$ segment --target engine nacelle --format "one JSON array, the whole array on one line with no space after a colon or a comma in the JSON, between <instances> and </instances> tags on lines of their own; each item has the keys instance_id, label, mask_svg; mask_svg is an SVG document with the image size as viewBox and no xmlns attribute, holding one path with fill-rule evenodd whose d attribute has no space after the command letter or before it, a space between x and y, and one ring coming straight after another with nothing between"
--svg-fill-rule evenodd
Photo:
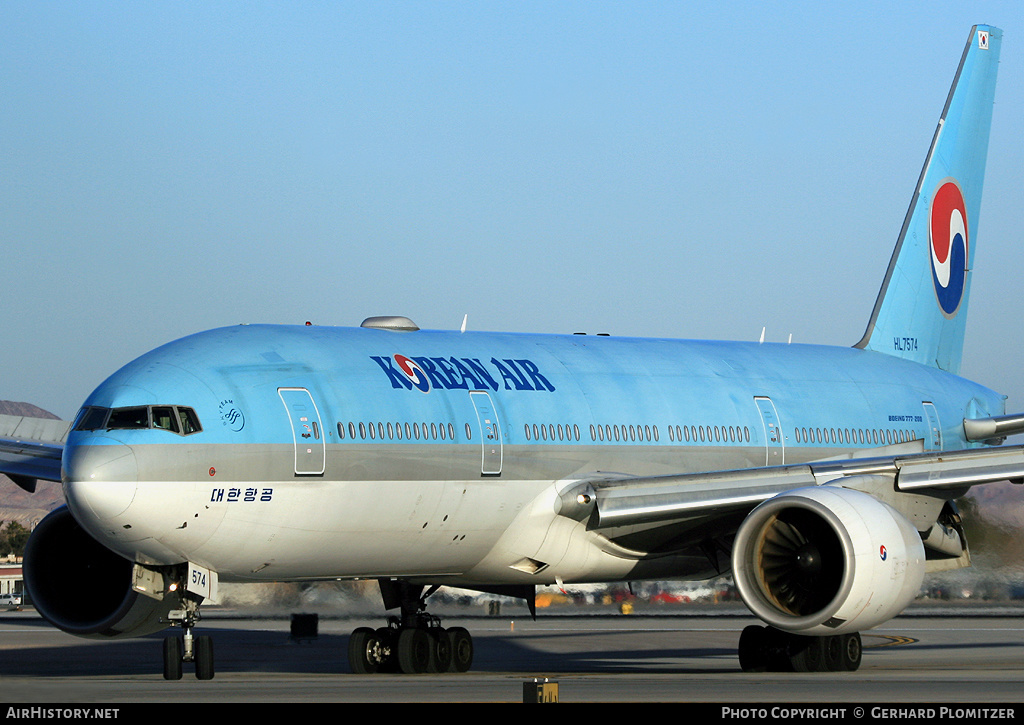
<instances>
[{"instance_id":1,"label":"engine nacelle","mask_svg":"<svg viewBox=\"0 0 1024 725\"><path fill-rule=\"evenodd\" d=\"M925 553L919 532L895 509L860 491L829 485L792 490L762 503L740 525L733 548L732 563L736 584L744 603L763 621L781 630L810 635L840 634L871 628L899 614L918 594L925 572Z\"/></svg>"},{"instance_id":2,"label":"engine nacelle","mask_svg":"<svg viewBox=\"0 0 1024 725\"><path fill-rule=\"evenodd\" d=\"M80 527L66 507L61 507L48 515L36 526L26 546L23 566L25 586L33 604L44 618L59 629L78 636L94 638L134 637L154 633L168 626L167 612L181 606L176 597L168 596L160 600L139 594L132 588L134 564L101 545Z\"/></svg>"}]
</instances>

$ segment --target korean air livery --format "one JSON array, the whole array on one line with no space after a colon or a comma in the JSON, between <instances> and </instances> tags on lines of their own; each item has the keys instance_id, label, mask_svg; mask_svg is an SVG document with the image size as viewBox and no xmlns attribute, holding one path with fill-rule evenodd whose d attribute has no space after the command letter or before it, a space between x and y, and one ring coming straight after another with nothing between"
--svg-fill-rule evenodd
<instances>
[{"instance_id":1,"label":"korean air livery","mask_svg":"<svg viewBox=\"0 0 1024 725\"><path fill-rule=\"evenodd\" d=\"M732 572L742 600L765 625L746 628L738 643L743 670L853 671L861 661L861 632L895 617L917 596L925 573L969 565L969 552L955 500L975 485L1024 478L1024 447L1002 445L1008 435L1024 432L1024 415L1006 415L1004 396L959 376L1002 31L981 25L972 28L881 286L863 338L852 347L423 330L406 317L370 317L358 327L241 325L202 332L157 348L116 371L89 396L74 421L60 429L21 417L0 419L0 469L29 490L38 479L62 482L67 503L36 526L24 555L25 586L40 614L61 630L87 638L132 637L174 627L164 646L163 676L180 679L185 661L202 680L215 674L211 636L197 633L203 601L216 601L218 583L375 579L392 618L352 632L347 653L354 673L466 671L473 662L473 637L429 614L429 596L444 585L532 600L537 586L659 579L702 579Z\"/></svg>"}]
</instances>

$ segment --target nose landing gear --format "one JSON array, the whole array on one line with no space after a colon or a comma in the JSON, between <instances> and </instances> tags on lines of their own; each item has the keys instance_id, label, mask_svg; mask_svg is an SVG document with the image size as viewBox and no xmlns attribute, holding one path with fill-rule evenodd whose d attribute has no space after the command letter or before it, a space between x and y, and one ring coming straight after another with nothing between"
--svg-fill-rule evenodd
<instances>
[{"instance_id":1,"label":"nose landing gear","mask_svg":"<svg viewBox=\"0 0 1024 725\"><path fill-rule=\"evenodd\" d=\"M214 659L212 638L207 635L193 636L194 624L201 618L199 614L199 602L187 596L183 598L183 609L172 612L172 616L179 619L183 631L181 636L168 636L163 641L163 675L165 680L179 680L183 677L183 662L195 663L195 676L200 680L211 680L214 676Z\"/></svg>"}]
</instances>

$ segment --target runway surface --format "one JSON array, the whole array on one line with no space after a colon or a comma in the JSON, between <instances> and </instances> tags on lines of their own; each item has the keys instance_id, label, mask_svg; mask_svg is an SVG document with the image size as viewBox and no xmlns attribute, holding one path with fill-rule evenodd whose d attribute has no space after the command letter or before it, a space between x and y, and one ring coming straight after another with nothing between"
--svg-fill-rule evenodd
<instances>
[{"instance_id":1,"label":"runway surface","mask_svg":"<svg viewBox=\"0 0 1024 725\"><path fill-rule=\"evenodd\" d=\"M865 649L861 669L853 673L743 673L739 668L735 649L741 629L756 620L741 616L547 616L537 620L490 617L445 620L445 626L466 626L474 636L475 660L470 673L439 676L353 675L348 672L346 649L348 634L355 626L380 624L372 620L320 618L318 636L300 643L289 637L290 619L204 619L202 631L214 636L217 676L211 681L197 681L188 664L182 681L168 682L161 679L161 637L119 641L82 640L55 630L29 610L0 617L0 700L9 703L85 703L422 702L522 702L523 683L542 677L558 682L558 702L867 703L1019 703L1024 701L1024 616L902 617L862 635Z\"/></svg>"}]
</instances>

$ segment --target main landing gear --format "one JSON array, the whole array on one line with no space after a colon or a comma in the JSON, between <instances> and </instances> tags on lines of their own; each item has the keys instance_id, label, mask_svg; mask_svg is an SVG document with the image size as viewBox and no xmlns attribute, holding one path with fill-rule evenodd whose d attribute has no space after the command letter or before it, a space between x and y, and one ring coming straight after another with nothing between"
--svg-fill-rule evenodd
<instances>
[{"instance_id":1,"label":"main landing gear","mask_svg":"<svg viewBox=\"0 0 1024 725\"><path fill-rule=\"evenodd\" d=\"M820 672L854 671L859 668L862 656L862 645L859 633L824 636L807 636L784 632L774 628L752 625L745 628L741 634L739 645L740 665L744 671L755 672L771 671Z\"/></svg>"},{"instance_id":2,"label":"main landing gear","mask_svg":"<svg viewBox=\"0 0 1024 725\"><path fill-rule=\"evenodd\" d=\"M389 618L389 626L374 630L368 627L360 627L353 631L349 640L348 655L352 672L356 674L367 674L390 672L406 674L457 672L467 672L472 663L473 655L472 636L462 627L441 628L438 618L427 615L413 627L402 625L397 617Z\"/></svg>"},{"instance_id":3,"label":"main landing gear","mask_svg":"<svg viewBox=\"0 0 1024 725\"><path fill-rule=\"evenodd\" d=\"M207 635L193 636L194 624L199 620L199 602L186 595L183 599L183 609L172 612L172 616L176 615L181 620L182 636L168 636L163 641L163 675L165 680L181 680L183 673L183 662L195 663L195 676L200 680L209 680L214 678L214 660L212 638Z\"/></svg>"},{"instance_id":4,"label":"main landing gear","mask_svg":"<svg viewBox=\"0 0 1024 725\"><path fill-rule=\"evenodd\" d=\"M467 672L471 666L473 658L473 644L471 634L462 627L442 628L439 618L426 613L426 598L438 590L436 586L421 596L424 586L385 580L380 582L387 609L393 604L401 607L401 617L389 617L388 626L376 629L361 627L353 631L349 639L348 654L352 672L356 674L369 674L382 672L410 674L456 672Z\"/></svg>"}]
</instances>

